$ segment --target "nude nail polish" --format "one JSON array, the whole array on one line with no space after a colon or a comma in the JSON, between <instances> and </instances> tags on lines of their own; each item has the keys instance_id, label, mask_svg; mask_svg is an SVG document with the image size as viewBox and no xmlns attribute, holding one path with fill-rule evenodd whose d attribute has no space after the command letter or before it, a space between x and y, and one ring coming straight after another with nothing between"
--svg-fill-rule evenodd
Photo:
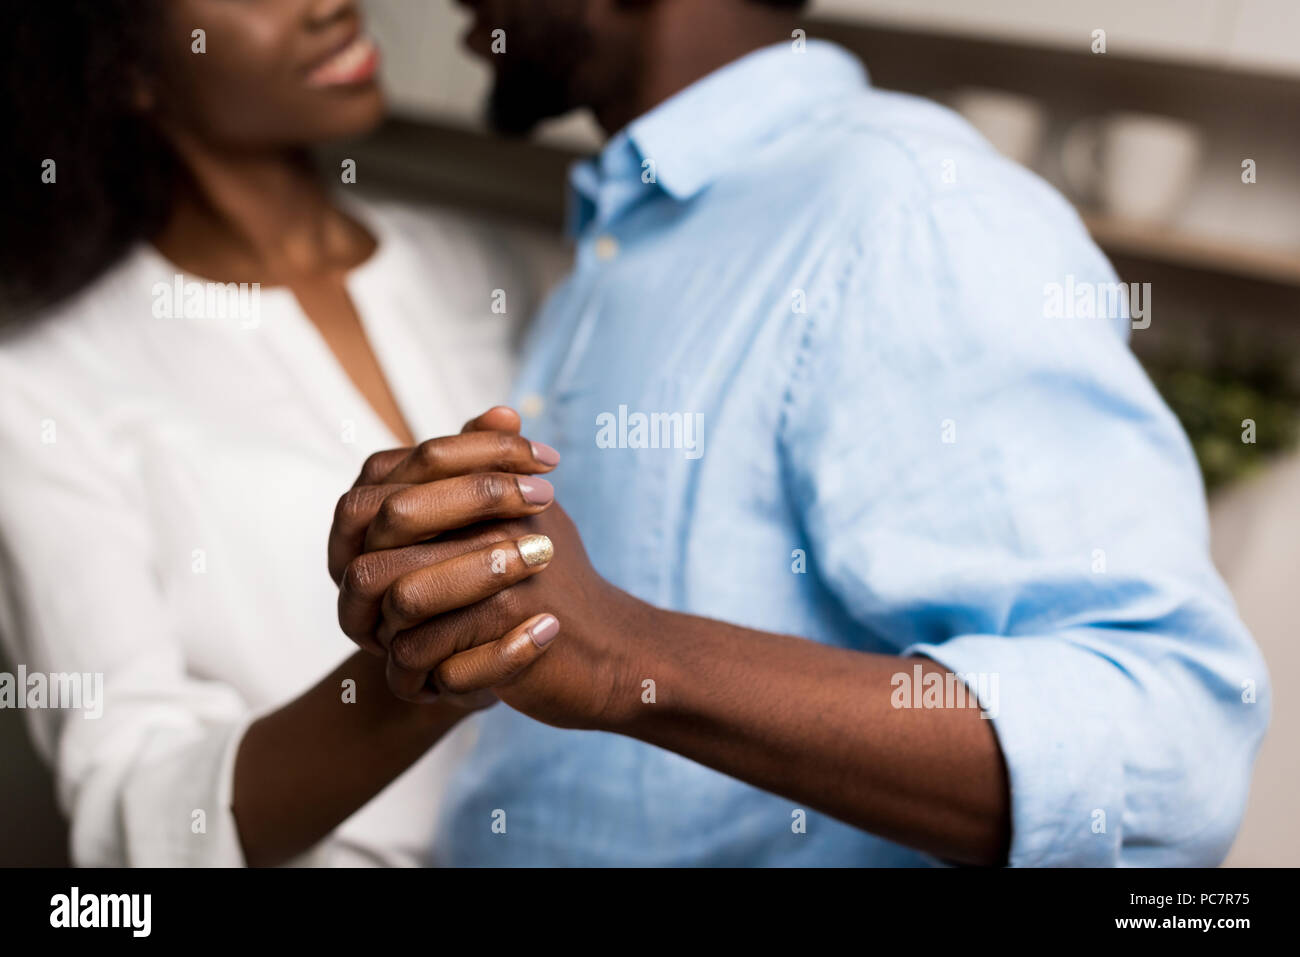
<instances>
[{"instance_id":1,"label":"nude nail polish","mask_svg":"<svg viewBox=\"0 0 1300 957\"><path fill-rule=\"evenodd\" d=\"M530 637L538 648L546 647L559 633L559 622L553 615L547 615L529 630Z\"/></svg>"},{"instance_id":2,"label":"nude nail polish","mask_svg":"<svg viewBox=\"0 0 1300 957\"><path fill-rule=\"evenodd\" d=\"M540 463L547 466L554 466L558 464L561 457L559 452L548 445L538 442L530 442L533 457Z\"/></svg>"},{"instance_id":3,"label":"nude nail polish","mask_svg":"<svg viewBox=\"0 0 1300 957\"><path fill-rule=\"evenodd\" d=\"M531 505L542 505L551 502L554 497L554 488L547 480L534 476L517 476L517 482L518 488L525 502Z\"/></svg>"}]
</instances>

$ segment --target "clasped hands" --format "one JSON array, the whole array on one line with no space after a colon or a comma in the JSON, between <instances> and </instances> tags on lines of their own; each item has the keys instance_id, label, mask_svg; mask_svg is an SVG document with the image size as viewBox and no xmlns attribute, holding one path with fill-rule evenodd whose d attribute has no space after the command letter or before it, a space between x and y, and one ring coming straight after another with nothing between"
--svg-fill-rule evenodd
<instances>
[{"instance_id":1,"label":"clasped hands","mask_svg":"<svg viewBox=\"0 0 1300 957\"><path fill-rule=\"evenodd\" d=\"M554 500L553 487L542 477L559 463L556 452L519 436L520 420L513 410L497 406L466 425L460 434L371 455L353 487L339 499L329 540L329 571L339 587L338 618L344 633L365 650L387 658L387 681L394 694L408 701L440 701L473 710L501 700L536 719L561 727L614 728L638 703L637 641L628 640L653 610L606 582L593 570L574 524Z\"/></svg>"}]
</instances>

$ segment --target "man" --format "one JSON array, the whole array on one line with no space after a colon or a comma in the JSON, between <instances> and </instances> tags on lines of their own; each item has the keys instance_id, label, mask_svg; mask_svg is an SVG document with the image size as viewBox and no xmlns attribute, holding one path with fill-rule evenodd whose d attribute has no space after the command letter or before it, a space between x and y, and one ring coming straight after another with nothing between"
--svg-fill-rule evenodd
<instances>
[{"instance_id":1,"label":"man","mask_svg":"<svg viewBox=\"0 0 1300 957\"><path fill-rule=\"evenodd\" d=\"M960 119L930 102L871 89L858 62L836 46L800 40L792 4L741 0L484 1L469 42L482 53L494 28L506 30L491 107L499 126L520 133L545 117L586 105L613 138L571 176L576 267L536 320L517 396L525 421L495 409L470 427L500 431L500 450L469 462L462 436L376 457L340 509L332 550L344 631L389 655L390 686L402 693L479 690L483 668L547 648L522 675L493 689L509 705L476 715L475 746L448 791L437 854L449 864L911 865L935 861L1028 865L1215 864L1228 850L1245 802L1253 756L1268 719L1267 672L1209 562L1200 478L1185 438L1126 348L1127 317L1057 319L1045 305L1053 288L1109 288L1115 277L1067 204L1035 177L1000 158ZM553 462L552 445L564 456L551 484L502 465L526 455Z\"/></svg>"}]
</instances>

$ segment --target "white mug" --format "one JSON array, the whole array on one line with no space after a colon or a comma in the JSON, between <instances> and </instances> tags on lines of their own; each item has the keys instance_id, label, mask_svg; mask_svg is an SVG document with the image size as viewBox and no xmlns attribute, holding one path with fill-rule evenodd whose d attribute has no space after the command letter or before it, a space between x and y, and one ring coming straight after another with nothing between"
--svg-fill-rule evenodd
<instances>
[{"instance_id":1,"label":"white mug","mask_svg":"<svg viewBox=\"0 0 1300 957\"><path fill-rule=\"evenodd\" d=\"M1199 166L1204 142L1200 131L1192 124L1164 116L1136 113L1119 113L1083 120L1069 130L1062 145L1062 169L1068 184L1080 201L1120 217L1144 222L1162 222L1170 220L1189 191Z\"/></svg>"},{"instance_id":2,"label":"white mug","mask_svg":"<svg viewBox=\"0 0 1300 957\"><path fill-rule=\"evenodd\" d=\"M1021 165L1032 166L1037 158L1045 130L1045 117L1043 108L1037 101L1029 97L1000 90L971 87L958 90L947 97L949 104L966 118L999 152Z\"/></svg>"}]
</instances>

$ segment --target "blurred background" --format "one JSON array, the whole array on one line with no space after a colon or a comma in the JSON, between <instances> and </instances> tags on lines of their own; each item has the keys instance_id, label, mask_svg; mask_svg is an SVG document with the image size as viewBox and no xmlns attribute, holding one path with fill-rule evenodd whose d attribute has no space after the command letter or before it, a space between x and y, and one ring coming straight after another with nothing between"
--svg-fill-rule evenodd
<instances>
[{"instance_id":1,"label":"blurred background","mask_svg":"<svg viewBox=\"0 0 1300 957\"><path fill-rule=\"evenodd\" d=\"M1300 110L1300 2L1287 0L812 0L807 35L835 40L863 57L876 86L938 98L964 113L998 148L1056 185L1076 203L1094 235L1128 283L1152 283L1151 327L1133 332L1133 347L1193 439L1210 494L1214 557L1269 663L1275 687L1273 723L1258 760L1249 810L1227 866L1300 866L1300 822L1293 810L1300 781L1300 709L1286 679L1300 664L1289 598L1300 568ZM448 0L366 0L372 29L384 52L392 118L376 136L329 151L321 162L336 170L343 156L357 160L358 188L373 194L452 206L510 224L532 239L543 267L553 273L567 252L560 237L565 169L575 157L598 148L601 138L591 118L578 115L550 124L532 142L508 142L487 135L479 116L489 77L459 46L465 15ZM0 865L66 864L66 838L48 778L30 750L20 712L0 709L0 822ZM1242 439L1252 421L1254 442Z\"/></svg>"}]
</instances>

